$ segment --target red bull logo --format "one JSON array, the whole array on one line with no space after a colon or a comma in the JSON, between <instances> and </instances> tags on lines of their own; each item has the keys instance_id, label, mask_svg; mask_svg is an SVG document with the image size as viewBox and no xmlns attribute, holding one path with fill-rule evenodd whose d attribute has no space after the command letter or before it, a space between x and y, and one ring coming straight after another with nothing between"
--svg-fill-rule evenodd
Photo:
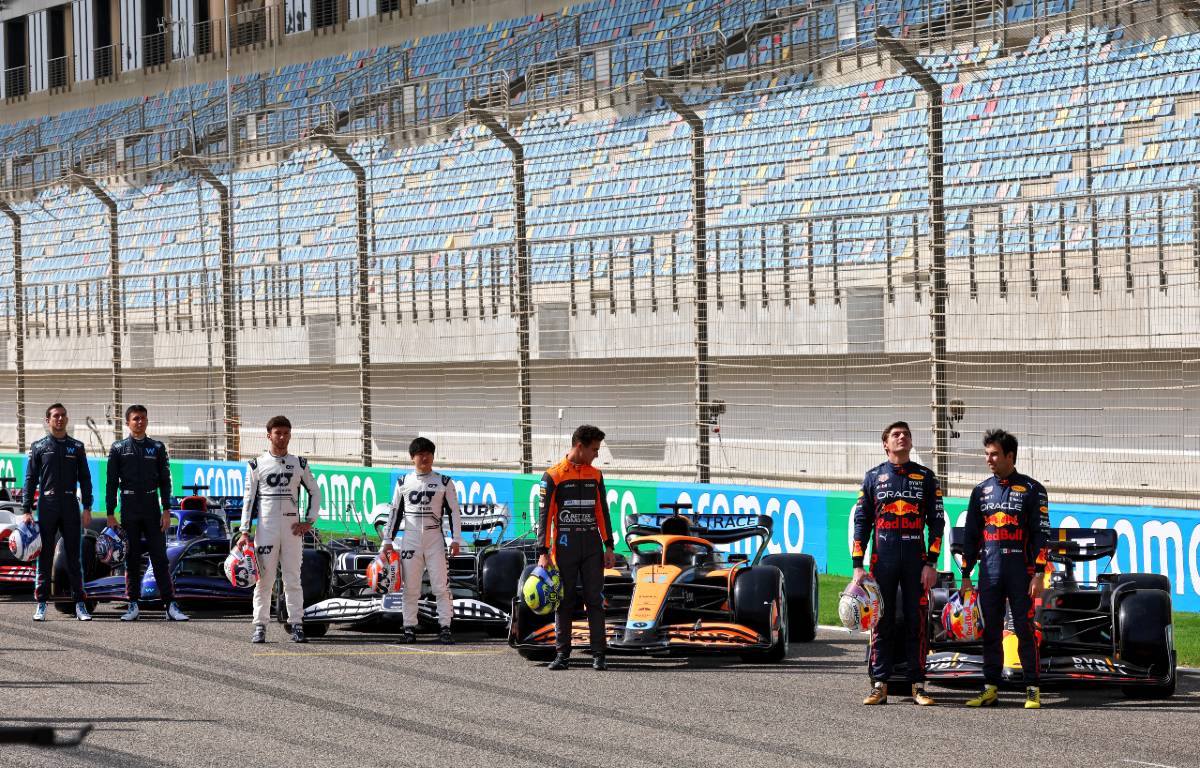
<instances>
[{"instance_id":1,"label":"red bull logo","mask_svg":"<svg viewBox=\"0 0 1200 768\"><path fill-rule=\"evenodd\" d=\"M885 514L892 514L897 516L916 515L919 511L918 506L911 502L901 499L895 501L882 506L881 512Z\"/></svg>"},{"instance_id":2,"label":"red bull logo","mask_svg":"<svg viewBox=\"0 0 1200 768\"><path fill-rule=\"evenodd\" d=\"M918 505L902 499L881 506L881 518L876 525L879 530L919 530L923 528L925 522L920 518ZM891 515L890 520L886 515Z\"/></svg>"},{"instance_id":3,"label":"red bull logo","mask_svg":"<svg viewBox=\"0 0 1200 768\"><path fill-rule=\"evenodd\" d=\"M985 526L998 528L1011 527L1019 526L1019 519L1014 515L1001 511L985 516L984 520Z\"/></svg>"}]
</instances>

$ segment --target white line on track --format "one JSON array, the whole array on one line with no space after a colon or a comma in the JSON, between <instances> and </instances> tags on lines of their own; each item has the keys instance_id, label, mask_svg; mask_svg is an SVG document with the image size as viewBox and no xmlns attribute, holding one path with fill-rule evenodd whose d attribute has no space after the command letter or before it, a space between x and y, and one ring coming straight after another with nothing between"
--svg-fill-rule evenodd
<instances>
[{"instance_id":1,"label":"white line on track","mask_svg":"<svg viewBox=\"0 0 1200 768\"><path fill-rule=\"evenodd\" d=\"M1148 766L1152 768L1174 768L1176 767L1163 764L1142 761L1129 759L1122 759L1122 762L1144 766Z\"/></svg>"}]
</instances>

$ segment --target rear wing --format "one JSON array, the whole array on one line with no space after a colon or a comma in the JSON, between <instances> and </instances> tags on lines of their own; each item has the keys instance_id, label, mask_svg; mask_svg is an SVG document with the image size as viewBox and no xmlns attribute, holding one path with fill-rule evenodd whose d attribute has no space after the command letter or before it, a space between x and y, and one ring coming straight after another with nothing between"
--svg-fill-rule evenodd
<instances>
[{"instance_id":1,"label":"rear wing","mask_svg":"<svg viewBox=\"0 0 1200 768\"><path fill-rule=\"evenodd\" d=\"M463 533L488 531L495 529L506 530L511 519L511 514L508 506L503 504L487 503L469 503L460 505L460 517L461 529Z\"/></svg>"},{"instance_id":2,"label":"rear wing","mask_svg":"<svg viewBox=\"0 0 1200 768\"><path fill-rule=\"evenodd\" d=\"M1093 561L1108 557L1112 557L1116 554L1118 537L1115 530L1095 528L1051 528L1049 532L1048 556L1050 560L1066 563ZM965 527L955 527L950 530L949 545L951 553L959 558L960 566L965 538Z\"/></svg>"},{"instance_id":3,"label":"rear wing","mask_svg":"<svg viewBox=\"0 0 1200 768\"><path fill-rule=\"evenodd\" d=\"M691 503L659 504L662 511L655 513L637 513L626 520L626 539L642 536L652 536L664 533L663 525L666 521L669 533L673 524L667 521L682 520L687 522L687 530L678 532L704 539L714 544L727 544L753 537L761 537L765 542L771 539L774 523L769 516L754 514L707 514L693 513Z\"/></svg>"},{"instance_id":4,"label":"rear wing","mask_svg":"<svg viewBox=\"0 0 1200 768\"><path fill-rule=\"evenodd\" d=\"M200 494L202 490L207 490L207 486L198 486L194 485L182 487L190 494L185 496L172 496L170 503L170 512L181 518L190 513L195 514L207 513L219 516L223 513L230 525L241 520L243 501L243 496L209 496Z\"/></svg>"}]
</instances>

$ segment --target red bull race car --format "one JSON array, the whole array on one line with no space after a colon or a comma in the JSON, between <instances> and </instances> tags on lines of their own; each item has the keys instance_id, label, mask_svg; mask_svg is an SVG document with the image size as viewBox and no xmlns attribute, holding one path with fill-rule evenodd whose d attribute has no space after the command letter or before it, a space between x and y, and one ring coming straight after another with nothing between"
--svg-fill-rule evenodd
<instances>
[{"instance_id":1,"label":"red bull race car","mask_svg":"<svg viewBox=\"0 0 1200 768\"><path fill-rule=\"evenodd\" d=\"M1141 573L1100 573L1092 583L1080 579L1085 564L1116 556L1118 534L1112 529L1052 529L1049 559L1054 567L1039 603L1035 603L1035 635L1039 642L1042 685L1069 684L1118 685L1128 697L1161 698L1172 696L1176 688L1176 657L1172 621L1171 583L1165 575ZM926 665L928 680L946 683L983 681L981 643L950 640L941 622L942 608L957 587L953 573L941 573L930 597L930 650ZM1003 679L1019 685L1022 677L1015 636L1011 634L1011 616L1006 616ZM948 546L955 557L961 557L964 529L952 529Z\"/></svg>"},{"instance_id":2,"label":"red bull race car","mask_svg":"<svg viewBox=\"0 0 1200 768\"><path fill-rule=\"evenodd\" d=\"M814 558L803 554L766 554L773 523L769 516L737 514L690 514L691 504L663 504L661 513L639 514L627 521L625 538L631 555L605 571L604 598L608 652L620 654L659 655L736 654L749 661L779 662L787 656L790 641L809 642L816 636L819 586ZM524 657L536 661L553 659L556 639L553 617L535 614L519 599L515 599L508 642ZM588 624L581 599L572 629L572 648L589 648ZM760 542L752 555L721 551L722 547L757 538ZM532 569L530 565L522 575L522 582Z\"/></svg>"}]
</instances>

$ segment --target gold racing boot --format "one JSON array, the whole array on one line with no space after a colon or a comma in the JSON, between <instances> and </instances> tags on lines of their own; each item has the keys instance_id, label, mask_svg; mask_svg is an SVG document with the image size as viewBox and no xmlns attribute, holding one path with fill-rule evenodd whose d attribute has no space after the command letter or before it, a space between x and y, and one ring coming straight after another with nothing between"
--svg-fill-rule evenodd
<instances>
[{"instance_id":1,"label":"gold racing boot","mask_svg":"<svg viewBox=\"0 0 1200 768\"><path fill-rule=\"evenodd\" d=\"M888 688L886 682L875 682L870 693L863 701L863 705L882 705L887 703Z\"/></svg>"},{"instance_id":2,"label":"gold racing boot","mask_svg":"<svg viewBox=\"0 0 1200 768\"><path fill-rule=\"evenodd\" d=\"M1040 694L1040 687L1036 686L1029 686L1027 689L1027 697L1024 706L1025 709L1041 709Z\"/></svg>"},{"instance_id":3,"label":"gold racing boot","mask_svg":"<svg viewBox=\"0 0 1200 768\"><path fill-rule=\"evenodd\" d=\"M998 686L989 684L984 687L982 692L974 698L970 699L966 702L966 706L977 708L987 706L995 706L998 702Z\"/></svg>"},{"instance_id":4,"label":"gold racing boot","mask_svg":"<svg viewBox=\"0 0 1200 768\"><path fill-rule=\"evenodd\" d=\"M914 704L921 706L936 706L936 701L926 693L923 685L917 684L912 684L912 699Z\"/></svg>"}]
</instances>

